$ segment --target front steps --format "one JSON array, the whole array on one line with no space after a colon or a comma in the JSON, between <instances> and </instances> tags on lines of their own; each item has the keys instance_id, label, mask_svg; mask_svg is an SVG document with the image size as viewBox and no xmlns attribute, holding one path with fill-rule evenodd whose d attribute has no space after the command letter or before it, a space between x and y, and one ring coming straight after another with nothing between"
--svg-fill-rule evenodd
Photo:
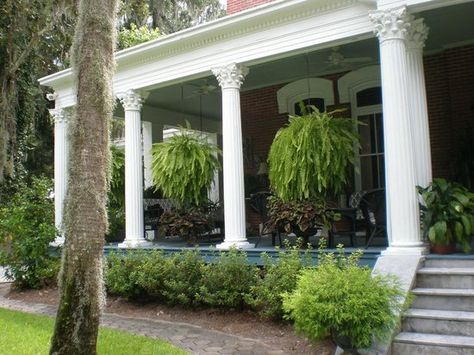
<instances>
[{"instance_id":1,"label":"front steps","mask_svg":"<svg viewBox=\"0 0 474 355\"><path fill-rule=\"evenodd\" d=\"M402 325L402 332L395 337L392 346L392 355L474 355L474 258L462 257L449 259L428 257L423 266L417 273L416 286L412 291L415 297L410 309L405 313Z\"/></svg>"}]
</instances>

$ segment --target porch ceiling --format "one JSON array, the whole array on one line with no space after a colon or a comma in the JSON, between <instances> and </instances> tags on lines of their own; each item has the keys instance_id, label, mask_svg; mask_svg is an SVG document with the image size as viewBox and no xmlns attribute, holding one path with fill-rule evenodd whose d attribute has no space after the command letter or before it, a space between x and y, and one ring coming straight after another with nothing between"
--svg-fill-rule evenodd
<instances>
[{"instance_id":1,"label":"porch ceiling","mask_svg":"<svg viewBox=\"0 0 474 355\"><path fill-rule=\"evenodd\" d=\"M372 58L369 61L347 65L332 65L328 64L328 58L332 51L331 47L315 51L309 48L307 53L300 54L251 66L250 71L242 87L243 91L291 81L307 77L313 77L352 70L368 65L376 64L379 60L378 41L374 38L363 40L346 44L339 48L339 52L346 58ZM220 93L217 89L209 93L200 94L199 89L206 85L218 86L217 81L211 76L153 90L147 100L146 104L178 112L220 120L221 112L221 104ZM472 15L474 11L474 2L435 9L423 12L419 14L425 21L430 28L430 34L426 44L425 52L429 54L451 46L459 45L463 43L474 42L474 26L472 26Z\"/></svg>"}]
</instances>

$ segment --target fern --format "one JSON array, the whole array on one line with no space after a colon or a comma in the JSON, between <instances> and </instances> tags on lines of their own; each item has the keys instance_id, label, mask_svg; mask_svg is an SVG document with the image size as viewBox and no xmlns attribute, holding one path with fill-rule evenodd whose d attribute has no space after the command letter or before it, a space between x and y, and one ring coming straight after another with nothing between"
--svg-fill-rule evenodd
<instances>
[{"instance_id":1,"label":"fern","mask_svg":"<svg viewBox=\"0 0 474 355\"><path fill-rule=\"evenodd\" d=\"M153 180L156 188L162 191L164 196L174 200L182 206L188 205L199 206L207 201L207 192L213 181L215 173L220 167L217 156L220 152L217 147L209 143L200 135L187 129L181 129L181 134L172 137L167 141L159 143L153 145L152 152L152 170Z\"/></svg>"},{"instance_id":2,"label":"fern","mask_svg":"<svg viewBox=\"0 0 474 355\"><path fill-rule=\"evenodd\" d=\"M305 200L323 196L330 192L339 193L347 182L348 165L354 163L354 143L358 144L358 136L354 130L354 121L350 119L332 117L333 113L319 112L315 108L303 116L290 116L288 125L278 131L271 146L269 156L269 180L274 191L283 201Z\"/></svg>"}]
</instances>

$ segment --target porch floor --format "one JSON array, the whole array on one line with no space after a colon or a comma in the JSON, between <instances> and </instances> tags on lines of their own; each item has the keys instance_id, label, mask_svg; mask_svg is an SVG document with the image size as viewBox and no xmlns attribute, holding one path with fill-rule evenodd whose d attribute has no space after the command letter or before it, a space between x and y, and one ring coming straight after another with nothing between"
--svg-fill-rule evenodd
<instances>
[{"instance_id":1,"label":"porch floor","mask_svg":"<svg viewBox=\"0 0 474 355\"><path fill-rule=\"evenodd\" d=\"M166 254L172 254L184 250L189 250L198 249L200 253L207 261L211 262L216 259L221 251L216 250L215 246L221 242L220 240L200 241L198 245L194 247L189 245L181 238L175 236L170 238L158 238L149 246L144 247L123 249L118 247L118 243L110 243L105 246L105 254L112 252L125 252L138 249L150 251L157 250L161 250ZM346 256L359 248L363 250L363 255L360 261L361 265L366 265L372 268L381 252L386 248L383 240L374 239L374 244L370 247L364 250L365 237L359 238L358 236L355 247L350 247L348 238L340 238L336 239L335 243L343 243L348 246L345 249ZM263 265L262 253L265 253L273 259L278 259L280 249L285 249L272 245L272 241L270 236L262 237L256 248L245 250L248 258L248 262L257 265ZM312 262L316 265L320 251L317 248L318 242L317 238L311 238L310 241L315 248L311 250L307 251L311 256ZM249 235L248 240L251 244L258 242L258 237ZM295 245L295 237L285 236L284 239L288 239L291 245ZM336 251L336 249L326 249L329 251ZM301 253L305 253L304 249Z\"/></svg>"}]
</instances>

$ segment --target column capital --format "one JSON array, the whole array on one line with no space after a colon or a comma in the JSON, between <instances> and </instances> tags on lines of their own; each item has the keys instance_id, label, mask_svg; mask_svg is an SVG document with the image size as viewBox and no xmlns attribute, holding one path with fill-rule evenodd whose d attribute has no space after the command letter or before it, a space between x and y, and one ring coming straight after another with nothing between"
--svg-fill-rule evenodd
<instances>
[{"instance_id":1,"label":"column capital","mask_svg":"<svg viewBox=\"0 0 474 355\"><path fill-rule=\"evenodd\" d=\"M229 88L235 88L239 89L243 82L246 75L248 74L249 70L246 66L240 64L232 63L225 66L213 68L212 69L213 74L215 75L218 81L220 86L224 89Z\"/></svg>"},{"instance_id":2,"label":"column capital","mask_svg":"<svg viewBox=\"0 0 474 355\"><path fill-rule=\"evenodd\" d=\"M49 112L51 116L52 116L55 123L66 123L67 121L67 117L64 109L62 108L56 108L54 109L49 109Z\"/></svg>"},{"instance_id":3,"label":"column capital","mask_svg":"<svg viewBox=\"0 0 474 355\"><path fill-rule=\"evenodd\" d=\"M117 97L120 101L125 111L140 111L142 107L144 101L148 95L148 94L139 93L135 90L131 89L124 92L119 93L116 95Z\"/></svg>"},{"instance_id":4,"label":"column capital","mask_svg":"<svg viewBox=\"0 0 474 355\"><path fill-rule=\"evenodd\" d=\"M427 39L429 32L429 27L424 23L424 19L420 18L416 19L411 14L409 17L411 23L407 33L407 50L421 50L424 48L426 39Z\"/></svg>"},{"instance_id":5,"label":"column capital","mask_svg":"<svg viewBox=\"0 0 474 355\"><path fill-rule=\"evenodd\" d=\"M410 19L405 6L393 9L385 10L378 10L370 12L369 15L371 21L374 25L374 31L380 42L387 40L398 39L404 40L407 36L407 32L410 27Z\"/></svg>"}]
</instances>

